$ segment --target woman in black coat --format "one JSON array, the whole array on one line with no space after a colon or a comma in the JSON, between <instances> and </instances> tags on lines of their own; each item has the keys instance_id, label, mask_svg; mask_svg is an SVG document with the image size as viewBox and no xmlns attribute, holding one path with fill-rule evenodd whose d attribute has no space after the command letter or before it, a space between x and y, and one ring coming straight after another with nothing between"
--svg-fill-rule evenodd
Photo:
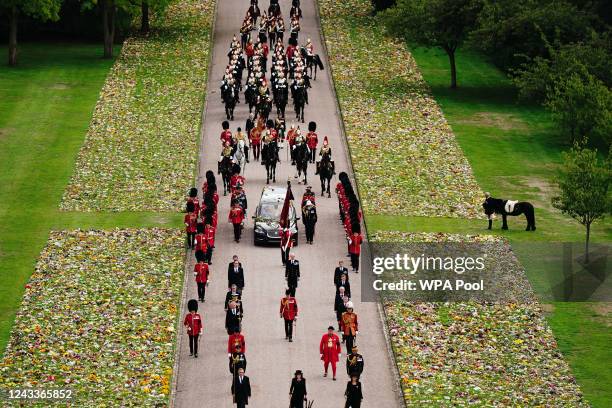
<instances>
[{"instance_id":1,"label":"woman in black coat","mask_svg":"<svg viewBox=\"0 0 612 408\"><path fill-rule=\"evenodd\" d=\"M293 379L292 380L290 388L290 408L304 408L304 402L306 399L307 394L306 387L306 381L303 377L303 374L301 370L297 370Z\"/></svg>"},{"instance_id":2,"label":"woman in black coat","mask_svg":"<svg viewBox=\"0 0 612 408\"><path fill-rule=\"evenodd\" d=\"M357 376L353 375L347 385L345 392L346 399L345 408L360 408L363 397L362 391L361 384Z\"/></svg>"}]
</instances>

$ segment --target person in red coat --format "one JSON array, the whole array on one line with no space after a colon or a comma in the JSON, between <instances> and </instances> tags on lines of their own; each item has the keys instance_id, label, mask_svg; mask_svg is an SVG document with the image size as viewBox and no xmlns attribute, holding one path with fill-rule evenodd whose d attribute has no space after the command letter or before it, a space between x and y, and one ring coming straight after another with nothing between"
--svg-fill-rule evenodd
<instances>
[{"instance_id":1,"label":"person in red coat","mask_svg":"<svg viewBox=\"0 0 612 408\"><path fill-rule=\"evenodd\" d=\"M361 246L363 239L361 235L358 231L354 231L348 238L349 250L351 261L352 268L354 272L358 273L360 256Z\"/></svg>"},{"instance_id":2,"label":"person in red coat","mask_svg":"<svg viewBox=\"0 0 612 408\"><path fill-rule=\"evenodd\" d=\"M212 219L206 223L204 230L204 234L207 247L207 255L206 260L208 265L212 265L212 256L213 250L215 246L215 240L216 228L211 225Z\"/></svg>"},{"instance_id":3,"label":"person in red coat","mask_svg":"<svg viewBox=\"0 0 612 408\"><path fill-rule=\"evenodd\" d=\"M237 201L234 201L228 217L229 221L233 224L234 232L235 242L239 242L240 240L242 227L242 223L244 219L244 211Z\"/></svg>"},{"instance_id":4,"label":"person in red coat","mask_svg":"<svg viewBox=\"0 0 612 408\"><path fill-rule=\"evenodd\" d=\"M222 146L225 146L226 143L229 143L231 147L233 140L233 139L231 131L229 129L229 123L228 121L224 121L223 120L222 125L223 130L221 134L220 139L222 143Z\"/></svg>"},{"instance_id":5,"label":"person in red coat","mask_svg":"<svg viewBox=\"0 0 612 408\"><path fill-rule=\"evenodd\" d=\"M207 255L208 247L206 242L206 238L204 232L205 226L201 223L197 223L197 233L194 240L195 242L195 252L196 262L207 259Z\"/></svg>"},{"instance_id":6,"label":"person in red coat","mask_svg":"<svg viewBox=\"0 0 612 408\"><path fill-rule=\"evenodd\" d=\"M194 268L194 274L197 286L198 298L201 302L205 302L205 290L208 285L209 281L210 270L208 265L202 257Z\"/></svg>"},{"instance_id":7,"label":"person in red coat","mask_svg":"<svg viewBox=\"0 0 612 408\"><path fill-rule=\"evenodd\" d=\"M310 152L310 162L315 164L316 151L318 143L318 137L315 132L316 128L316 122L310 121L308 127L309 131L306 136L306 142Z\"/></svg>"},{"instance_id":8,"label":"person in red coat","mask_svg":"<svg viewBox=\"0 0 612 408\"><path fill-rule=\"evenodd\" d=\"M285 327L286 340L292 342L293 329L294 321L297 320L298 311L298 307L297 300L292 296L290 290L286 290L286 296L281 299L280 306L280 317L284 319Z\"/></svg>"},{"instance_id":9,"label":"person in red coat","mask_svg":"<svg viewBox=\"0 0 612 408\"><path fill-rule=\"evenodd\" d=\"M197 301L195 299L191 299L188 303L188 307L189 313L185 317L184 321L184 325L187 329L187 331L189 338L190 356L193 355L196 359L198 356L198 339L202 332L203 327L202 322L201 316L197 313L198 307Z\"/></svg>"},{"instance_id":10,"label":"person in red coat","mask_svg":"<svg viewBox=\"0 0 612 408\"><path fill-rule=\"evenodd\" d=\"M328 327L328 332L322 336L320 343L320 351L321 359L324 363L324 377L326 377L328 372L328 368L331 363L331 367L332 365L333 380L336 381L336 364L339 360L339 356L341 353L340 338L334 333L334 329L333 325Z\"/></svg>"},{"instance_id":11,"label":"person in red coat","mask_svg":"<svg viewBox=\"0 0 612 408\"><path fill-rule=\"evenodd\" d=\"M242 353L246 353L246 345L244 336L241 333L239 329L234 331L234 333L229 336L228 341L228 357L231 357L231 354L237 351L236 345L240 345Z\"/></svg>"},{"instance_id":12,"label":"person in red coat","mask_svg":"<svg viewBox=\"0 0 612 408\"><path fill-rule=\"evenodd\" d=\"M197 214L195 211L195 206L193 202L187 202L187 209L188 213L184 216L184 222L186 230L188 247L192 249L194 248L196 232L197 230Z\"/></svg>"}]
</instances>

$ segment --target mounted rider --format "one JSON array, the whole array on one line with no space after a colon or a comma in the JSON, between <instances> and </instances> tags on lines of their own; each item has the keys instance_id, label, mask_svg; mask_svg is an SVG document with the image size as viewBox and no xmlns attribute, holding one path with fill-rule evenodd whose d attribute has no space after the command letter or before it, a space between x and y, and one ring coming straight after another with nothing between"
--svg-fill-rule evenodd
<instances>
[{"instance_id":1,"label":"mounted rider","mask_svg":"<svg viewBox=\"0 0 612 408\"><path fill-rule=\"evenodd\" d=\"M319 155L319 156L324 157L322 156L327 155L331 161L332 153L332 151L330 146L329 143L328 138L329 137L325 136L323 142L323 144L320 150Z\"/></svg>"}]
</instances>

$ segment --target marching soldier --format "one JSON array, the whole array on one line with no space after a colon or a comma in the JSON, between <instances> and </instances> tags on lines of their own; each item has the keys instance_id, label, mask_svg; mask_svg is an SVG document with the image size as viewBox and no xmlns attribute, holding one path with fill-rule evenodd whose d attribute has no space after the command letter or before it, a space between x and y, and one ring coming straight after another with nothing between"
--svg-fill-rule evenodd
<instances>
[{"instance_id":1,"label":"marching soldier","mask_svg":"<svg viewBox=\"0 0 612 408\"><path fill-rule=\"evenodd\" d=\"M238 288L236 284L232 284L230 289L226 294L225 302L224 303L224 310L227 311L229 307L229 303L234 299L241 299L241 294L238 290Z\"/></svg>"},{"instance_id":2,"label":"marching soldier","mask_svg":"<svg viewBox=\"0 0 612 408\"><path fill-rule=\"evenodd\" d=\"M238 374L238 369L242 369L246 371L247 362L245 354L242 351L240 345L237 345L235 349L236 350L229 358L229 369L231 374L236 375Z\"/></svg>"},{"instance_id":3,"label":"marching soldier","mask_svg":"<svg viewBox=\"0 0 612 408\"><path fill-rule=\"evenodd\" d=\"M228 337L228 357L231 357L232 353L236 352L239 345L242 352L246 354L246 345L244 336L241 333L240 328Z\"/></svg>"},{"instance_id":4,"label":"marching soldier","mask_svg":"<svg viewBox=\"0 0 612 408\"><path fill-rule=\"evenodd\" d=\"M309 149L310 155L310 162L315 164L315 159L318 142L318 137L315 132L316 128L316 122L310 121L308 127L309 131L306 136L307 145Z\"/></svg>"},{"instance_id":5,"label":"marching soldier","mask_svg":"<svg viewBox=\"0 0 612 408\"><path fill-rule=\"evenodd\" d=\"M195 253L196 261L200 263L200 260L206 260L207 256L208 246L206 242L206 237L204 233L205 227L203 223L198 223L196 227L197 232L194 240L195 242Z\"/></svg>"},{"instance_id":6,"label":"marching soldier","mask_svg":"<svg viewBox=\"0 0 612 408\"><path fill-rule=\"evenodd\" d=\"M244 220L244 211L237 201L234 201L228 217L229 222L233 224L234 234L234 238L236 243L240 242L242 228L242 224Z\"/></svg>"},{"instance_id":7,"label":"marching soldier","mask_svg":"<svg viewBox=\"0 0 612 408\"><path fill-rule=\"evenodd\" d=\"M197 286L198 298L200 302L205 302L205 290L208 285L209 281L209 277L210 271L207 263L206 263L204 257L197 262L194 268L194 274Z\"/></svg>"},{"instance_id":8,"label":"marching soldier","mask_svg":"<svg viewBox=\"0 0 612 408\"><path fill-rule=\"evenodd\" d=\"M188 307L189 313L185 316L184 321L184 325L187 329L187 331L189 338L190 356L198 357L198 339L202 332L203 327L202 322L201 316L197 312L198 308L198 304L195 299L191 299L188 303Z\"/></svg>"},{"instance_id":9,"label":"marching soldier","mask_svg":"<svg viewBox=\"0 0 612 408\"><path fill-rule=\"evenodd\" d=\"M212 219L206 221L204 232L207 248L207 255L206 260L208 265L212 265L212 256L213 250L215 246L215 240L216 228L212 224Z\"/></svg>"},{"instance_id":10,"label":"marching soldier","mask_svg":"<svg viewBox=\"0 0 612 408\"><path fill-rule=\"evenodd\" d=\"M359 262L360 256L361 246L363 239L361 235L358 231L354 231L348 239L349 247L349 252L351 259L351 265L354 272L358 273L359 267Z\"/></svg>"},{"instance_id":11,"label":"marching soldier","mask_svg":"<svg viewBox=\"0 0 612 408\"><path fill-rule=\"evenodd\" d=\"M283 228L280 232L280 236L281 240L280 243L282 263L285 266L290 256L290 250L293 245L292 238L292 234L290 228Z\"/></svg>"},{"instance_id":12,"label":"marching soldier","mask_svg":"<svg viewBox=\"0 0 612 408\"><path fill-rule=\"evenodd\" d=\"M229 129L230 126L228 121L226 120L222 122L222 126L223 130L221 134L220 139L225 147L226 142L227 143L232 144L233 140L232 139L232 134L230 130Z\"/></svg>"},{"instance_id":13,"label":"marching soldier","mask_svg":"<svg viewBox=\"0 0 612 408\"><path fill-rule=\"evenodd\" d=\"M199 214L200 208L200 204L198 196L198 189L194 187L192 188L191 188L189 192L189 196L186 203L193 202L194 206L194 211Z\"/></svg>"},{"instance_id":14,"label":"marching soldier","mask_svg":"<svg viewBox=\"0 0 612 408\"><path fill-rule=\"evenodd\" d=\"M353 346L351 354L347 355L346 362L346 366L348 377L357 376L359 379L364 369L364 360L362 355L358 353L358 346Z\"/></svg>"},{"instance_id":15,"label":"marching soldier","mask_svg":"<svg viewBox=\"0 0 612 408\"><path fill-rule=\"evenodd\" d=\"M301 203L302 207L305 205L307 200L311 200L312 204L316 204L316 196L314 192L312 190L312 186L307 186L305 191L303 195Z\"/></svg>"},{"instance_id":16,"label":"marching soldier","mask_svg":"<svg viewBox=\"0 0 612 408\"><path fill-rule=\"evenodd\" d=\"M187 213L184 218L184 223L186 227L187 241L188 247L192 250L195 246L195 238L197 230L197 214L195 211L195 204L192 202L187 202Z\"/></svg>"},{"instance_id":17,"label":"marching soldier","mask_svg":"<svg viewBox=\"0 0 612 408\"><path fill-rule=\"evenodd\" d=\"M297 320L298 311L298 307L297 300L291 295L291 291L288 289L285 297L281 299L280 308L280 317L284 319L285 327L286 340L292 342L293 329L294 321Z\"/></svg>"},{"instance_id":18,"label":"marching soldier","mask_svg":"<svg viewBox=\"0 0 612 408\"><path fill-rule=\"evenodd\" d=\"M341 353L340 339L334 332L333 326L328 326L328 332L323 335L320 342L320 357L324 364L324 377L327 377L329 364L331 364L332 368L333 378L334 382L336 379L336 364L339 360L339 356Z\"/></svg>"},{"instance_id":19,"label":"marching soldier","mask_svg":"<svg viewBox=\"0 0 612 408\"><path fill-rule=\"evenodd\" d=\"M285 275L290 294L294 297L300 276L300 272L299 261L295 259L295 254L290 254L288 260L286 264Z\"/></svg>"},{"instance_id":20,"label":"marching soldier","mask_svg":"<svg viewBox=\"0 0 612 408\"><path fill-rule=\"evenodd\" d=\"M354 345L355 338L358 333L358 323L357 314L353 310L353 303L349 301L346 305L347 311L342 314L341 323L343 334L345 338L346 343L347 355L351 352Z\"/></svg>"}]
</instances>

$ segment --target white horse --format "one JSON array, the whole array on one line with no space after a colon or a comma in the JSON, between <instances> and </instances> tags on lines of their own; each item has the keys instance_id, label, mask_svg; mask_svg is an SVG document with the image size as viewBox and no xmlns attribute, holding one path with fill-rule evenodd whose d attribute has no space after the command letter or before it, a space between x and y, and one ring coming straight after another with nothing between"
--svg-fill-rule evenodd
<instances>
[{"instance_id":1,"label":"white horse","mask_svg":"<svg viewBox=\"0 0 612 408\"><path fill-rule=\"evenodd\" d=\"M246 166L246 148L247 150L246 144L244 140L239 140L236 149L232 158L234 164L238 164L240 166L241 174L243 174Z\"/></svg>"}]
</instances>

